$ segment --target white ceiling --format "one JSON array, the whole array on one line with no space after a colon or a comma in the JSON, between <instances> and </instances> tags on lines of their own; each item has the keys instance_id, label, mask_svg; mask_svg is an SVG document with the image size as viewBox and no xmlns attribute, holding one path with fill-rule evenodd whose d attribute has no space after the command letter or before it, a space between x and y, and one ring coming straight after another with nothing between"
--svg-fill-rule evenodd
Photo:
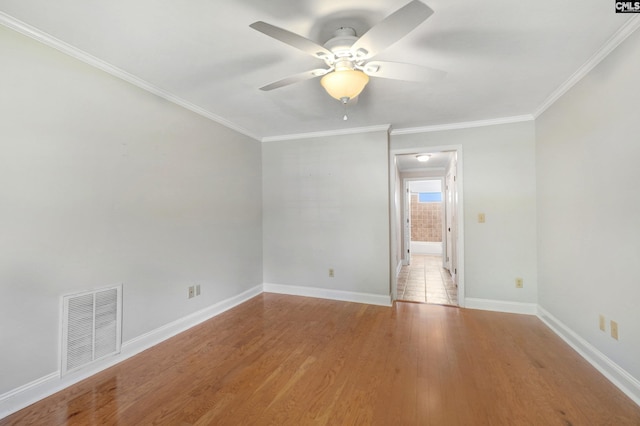
<instances>
[{"instance_id":1,"label":"white ceiling","mask_svg":"<svg viewBox=\"0 0 640 426\"><path fill-rule=\"evenodd\" d=\"M451 152L432 152L419 152L408 154L399 154L395 156L398 170L402 172L418 172L433 171L438 172L443 176L451 160L453 153ZM427 162L421 162L416 159L418 154L427 154L431 156Z\"/></svg>"},{"instance_id":2,"label":"white ceiling","mask_svg":"<svg viewBox=\"0 0 640 426\"><path fill-rule=\"evenodd\" d=\"M533 115L544 105L546 100L590 60L634 15L614 13L613 1L544 0L424 1L436 12L406 37L384 51L375 59L417 64L447 71L447 78L433 83L418 83L372 78L355 105L349 107L349 121L342 121L343 110L339 102L329 97L316 79L268 92L259 91L259 87L285 77L323 65L321 61L249 28L250 23L260 20L284 28L323 44L338 26L353 26L359 35L405 4L408 0L221 0L169 1L165 0L107 1L85 0L0 0L0 21L42 38L53 37L124 72L137 83L256 138L386 125L401 129Z\"/></svg>"}]
</instances>

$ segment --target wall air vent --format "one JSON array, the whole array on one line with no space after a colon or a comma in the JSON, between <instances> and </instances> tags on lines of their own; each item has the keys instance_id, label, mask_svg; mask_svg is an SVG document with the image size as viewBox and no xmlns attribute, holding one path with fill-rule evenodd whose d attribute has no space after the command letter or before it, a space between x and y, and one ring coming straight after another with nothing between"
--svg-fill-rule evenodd
<instances>
[{"instance_id":1,"label":"wall air vent","mask_svg":"<svg viewBox=\"0 0 640 426\"><path fill-rule=\"evenodd\" d=\"M61 371L63 375L107 356L119 353L121 346L122 290L122 285L86 292L63 296L62 337Z\"/></svg>"}]
</instances>

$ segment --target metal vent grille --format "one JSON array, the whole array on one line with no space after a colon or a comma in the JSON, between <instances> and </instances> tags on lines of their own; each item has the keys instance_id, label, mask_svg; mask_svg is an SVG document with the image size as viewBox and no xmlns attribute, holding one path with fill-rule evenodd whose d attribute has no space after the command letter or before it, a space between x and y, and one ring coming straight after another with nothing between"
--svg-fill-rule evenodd
<instances>
[{"instance_id":1,"label":"metal vent grille","mask_svg":"<svg viewBox=\"0 0 640 426\"><path fill-rule=\"evenodd\" d=\"M62 346L62 375L106 356L119 353L121 345L122 286L115 287L71 295L63 296L63 315Z\"/></svg>"}]
</instances>

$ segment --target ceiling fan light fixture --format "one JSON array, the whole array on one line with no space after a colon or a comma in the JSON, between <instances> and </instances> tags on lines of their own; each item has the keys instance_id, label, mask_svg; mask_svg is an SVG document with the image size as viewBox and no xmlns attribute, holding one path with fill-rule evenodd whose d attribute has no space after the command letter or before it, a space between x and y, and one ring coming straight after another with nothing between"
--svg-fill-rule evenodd
<instances>
[{"instance_id":1,"label":"ceiling fan light fixture","mask_svg":"<svg viewBox=\"0 0 640 426\"><path fill-rule=\"evenodd\" d=\"M426 162L430 159L430 155L424 154L418 154L420 155L416 155L416 159L420 162Z\"/></svg>"},{"instance_id":2,"label":"ceiling fan light fixture","mask_svg":"<svg viewBox=\"0 0 640 426\"><path fill-rule=\"evenodd\" d=\"M358 96L362 91L369 81L369 77L361 71L357 70L338 70L327 74L322 77L321 84L328 94L334 98L341 101L345 98L352 99Z\"/></svg>"}]
</instances>

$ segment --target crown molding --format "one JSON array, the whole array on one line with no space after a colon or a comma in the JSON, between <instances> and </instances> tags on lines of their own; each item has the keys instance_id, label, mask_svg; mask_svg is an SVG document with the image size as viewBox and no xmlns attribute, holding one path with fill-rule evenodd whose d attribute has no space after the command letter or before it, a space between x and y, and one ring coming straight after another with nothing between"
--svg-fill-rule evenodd
<instances>
[{"instance_id":1,"label":"crown molding","mask_svg":"<svg viewBox=\"0 0 640 426\"><path fill-rule=\"evenodd\" d=\"M364 133L382 131L389 131L392 126L388 124L382 125L355 128L341 129L325 131L314 132L295 134L272 136L262 138L262 142L267 142L284 141L302 139L347 135Z\"/></svg>"},{"instance_id":2,"label":"crown molding","mask_svg":"<svg viewBox=\"0 0 640 426\"><path fill-rule=\"evenodd\" d=\"M171 93L102 60L19 20L3 12L0 12L0 24L83 62L110 74L142 89L228 128L253 139L263 142L281 141L321 137L326 137L380 131L388 131L391 136L400 135L462 129L530 121L537 118L613 51L618 46L640 27L640 15L634 16L630 19L590 58L566 81L561 85L531 114L493 119L408 128L391 129L391 125L385 125L295 134L261 137L252 133L248 130L212 113L204 108L176 96Z\"/></svg>"},{"instance_id":3,"label":"crown molding","mask_svg":"<svg viewBox=\"0 0 640 426\"><path fill-rule=\"evenodd\" d=\"M535 119L531 114L517 116L507 117L493 119L463 122L419 127L393 129L390 133L392 136L399 135L421 133L441 131L463 129L480 127L496 125L516 123L521 122L532 121Z\"/></svg>"},{"instance_id":4,"label":"crown molding","mask_svg":"<svg viewBox=\"0 0 640 426\"><path fill-rule=\"evenodd\" d=\"M555 90L533 113L533 117L537 118L552 105L563 95L567 92L585 76L603 60L619 45L640 27L640 15L636 15L630 19L593 55L566 81Z\"/></svg>"},{"instance_id":5,"label":"crown molding","mask_svg":"<svg viewBox=\"0 0 640 426\"><path fill-rule=\"evenodd\" d=\"M261 139L247 130L227 120L212 113L201 107L176 96L148 82L83 51L47 33L25 23L3 12L0 12L0 24L57 50L63 53L110 74L155 95L160 97L237 132L256 140Z\"/></svg>"}]
</instances>

